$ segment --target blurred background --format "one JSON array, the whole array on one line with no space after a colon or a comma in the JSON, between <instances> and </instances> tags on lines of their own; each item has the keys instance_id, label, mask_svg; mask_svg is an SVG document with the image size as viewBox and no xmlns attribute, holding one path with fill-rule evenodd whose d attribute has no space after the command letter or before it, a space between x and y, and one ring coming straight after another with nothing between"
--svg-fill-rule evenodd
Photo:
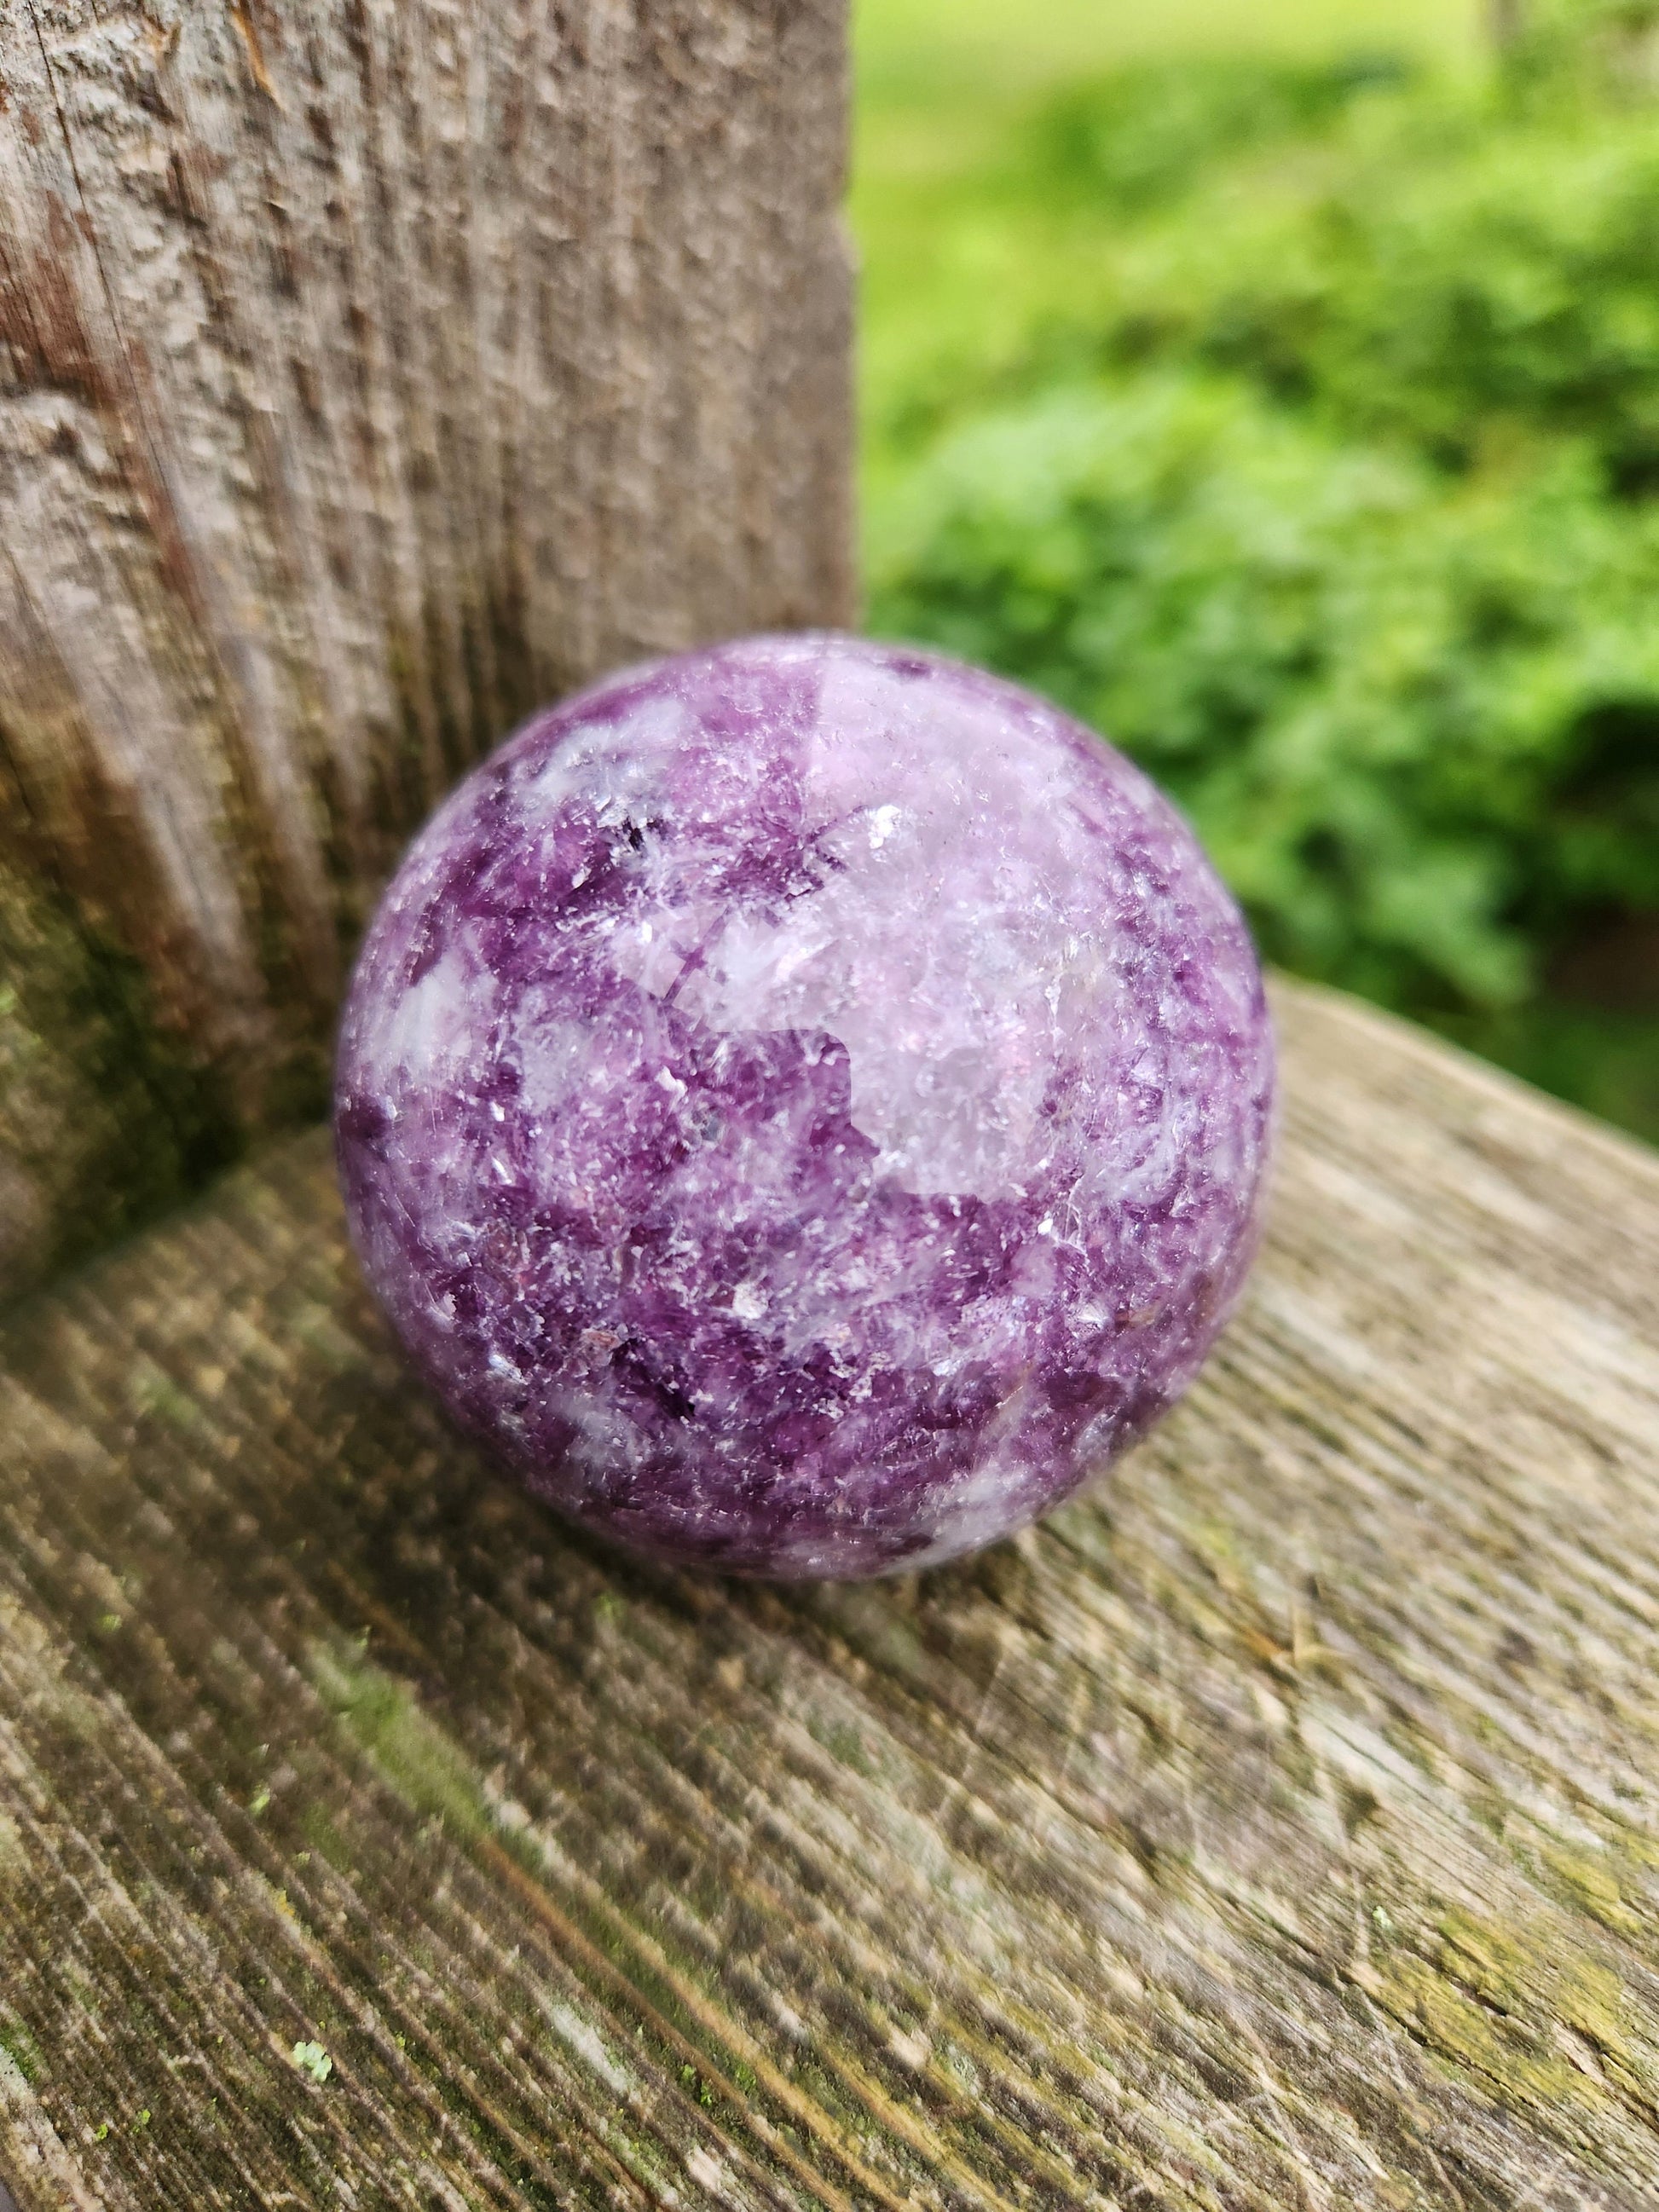
<instances>
[{"instance_id":1,"label":"blurred background","mask_svg":"<svg viewBox=\"0 0 1659 2212\"><path fill-rule=\"evenodd\" d=\"M860 0L854 222L863 258L864 517L870 627L984 659L1060 699L1129 750L1190 811L1273 961L1390 1005L1610 1120L1659 1140L1659 0Z\"/></svg>"}]
</instances>

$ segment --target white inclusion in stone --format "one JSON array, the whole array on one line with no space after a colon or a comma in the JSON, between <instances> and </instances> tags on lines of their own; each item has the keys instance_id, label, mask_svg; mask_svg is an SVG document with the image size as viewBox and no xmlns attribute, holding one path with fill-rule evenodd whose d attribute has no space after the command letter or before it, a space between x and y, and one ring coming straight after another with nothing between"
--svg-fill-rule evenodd
<instances>
[{"instance_id":1,"label":"white inclusion in stone","mask_svg":"<svg viewBox=\"0 0 1659 2212\"><path fill-rule=\"evenodd\" d=\"M514 1012L513 1034L520 1061L524 1104L533 1119L550 1120L589 1092L593 1064L593 1041L589 1025L574 1016L553 1014L549 994L534 991L526 993Z\"/></svg>"},{"instance_id":2,"label":"white inclusion in stone","mask_svg":"<svg viewBox=\"0 0 1659 2212\"><path fill-rule=\"evenodd\" d=\"M758 1280L749 1280L738 1285L733 1293L731 1310L738 1319L755 1320L764 1316L769 1303L769 1293Z\"/></svg>"},{"instance_id":3,"label":"white inclusion in stone","mask_svg":"<svg viewBox=\"0 0 1659 2212\"><path fill-rule=\"evenodd\" d=\"M657 781L660 759L672 751L684 726L684 708L678 699L659 696L640 703L622 724L574 728L519 791L520 808L527 823L547 821L574 799L584 799L595 806L600 822L611 827L629 820L642 827L651 811L649 798Z\"/></svg>"},{"instance_id":4,"label":"white inclusion in stone","mask_svg":"<svg viewBox=\"0 0 1659 2212\"><path fill-rule=\"evenodd\" d=\"M931 1500L933 1516L930 1542L902 1561L906 1571L915 1571L973 1551L1007 1533L1030 1516L1021 1503L1011 1515L1011 1501L1023 1500L1029 1489L1030 1471L1024 1465L1018 1445L1019 1417L1030 1394L1028 1384L1006 1402L987 1435L986 1455L978 1465Z\"/></svg>"},{"instance_id":5,"label":"white inclusion in stone","mask_svg":"<svg viewBox=\"0 0 1659 2212\"><path fill-rule=\"evenodd\" d=\"M878 851L892 834L899 821L902 810L896 805L889 804L878 806L872 816L869 831L869 843L872 852Z\"/></svg>"},{"instance_id":6,"label":"white inclusion in stone","mask_svg":"<svg viewBox=\"0 0 1659 2212\"><path fill-rule=\"evenodd\" d=\"M995 896L958 904L938 895L938 870L925 836L897 878L886 869L878 893L872 856L840 841L843 870L780 912L734 915L707 939L703 964L680 980L680 1010L714 1030L821 1032L838 1041L849 1055L852 1121L880 1150L878 1171L915 1194L973 1193L986 1198L1019 1196L1060 1037L1078 1051L1091 1030L1109 1030L1122 990L1103 942L1050 936L1016 902ZM619 970L645 965L617 958Z\"/></svg>"},{"instance_id":7,"label":"white inclusion in stone","mask_svg":"<svg viewBox=\"0 0 1659 2212\"><path fill-rule=\"evenodd\" d=\"M477 968L465 943L455 943L421 980L400 994L387 994L376 1008L374 1026L364 1042L363 1060L387 1077L398 1069L410 1084L428 1080L471 1052L480 1004L494 999L494 978Z\"/></svg>"}]
</instances>

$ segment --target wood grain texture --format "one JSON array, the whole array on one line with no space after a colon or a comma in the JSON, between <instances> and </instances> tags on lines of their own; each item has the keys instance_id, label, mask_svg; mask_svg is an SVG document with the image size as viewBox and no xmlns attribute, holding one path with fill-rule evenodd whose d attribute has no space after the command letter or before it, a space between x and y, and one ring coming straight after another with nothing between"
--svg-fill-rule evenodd
<instances>
[{"instance_id":1,"label":"wood grain texture","mask_svg":"<svg viewBox=\"0 0 1659 2212\"><path fill-rule=\"evenodd\" d=\"M40 1265L157 1188L177 1188L245 1133L321 1104L320 1073L344 957L399 845L448 783L535 704L629 659L744 629L846 622L850 613L849 264L840 224L845 123L843 0L0 0L0 1272ZM101 1109L138 1054L140 1080L116 1117Z\"/></svg>"},{"instance_id":2,"label":"wood grain texture","mask_svg":"<svg viewBox=\"0 0 1659 2212\"><path fill-rule=\"evenodd\" d=\"M1286 1103L1271 1236L1249 1297L1185 1407L1095 1495L972 1563L888 1584L781 1589L678 1578L633 1566L571 1534L477 1467L403 1375L347 1257L325 1141L307 1135L13 1319L0 1389L0 2165L26 2212L52 2207L488 2206L1418 2208L1650 2207L1659 2179L1659 1160L1353 1003L1280 986Z\"/></svg>"}]
</instances>

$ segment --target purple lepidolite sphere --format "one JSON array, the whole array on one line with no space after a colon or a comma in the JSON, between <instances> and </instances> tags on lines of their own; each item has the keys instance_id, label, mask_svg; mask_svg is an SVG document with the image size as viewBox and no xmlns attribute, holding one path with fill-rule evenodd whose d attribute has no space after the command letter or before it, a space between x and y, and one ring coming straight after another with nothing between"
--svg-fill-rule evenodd
<instances>
[{"instance_id":1,"label":"purple lepidolite sphere","mask_svg":"<svg viewBox=\"0 0 1659 2212\"><path fill-rule=\"evenodd\" d=\"M457 789L415 842L374 922L350 991L339 1054L336 1132L351 1227L369 1277L413 1358L461 1423L491 1443L544 1498L586 1523L665 1559L778 1577L852 1577L938 1562L998 1538L1054 1504L1143 1431L1189 1382L1238 1290L1252 1252L1268 1132L1273 1056L1259 969L1244 927L1187 826L1134 767L1048 704L999 678L939 658L838 636L760 637L628 672L531 721Z\"/></svg>"}]
</instances>

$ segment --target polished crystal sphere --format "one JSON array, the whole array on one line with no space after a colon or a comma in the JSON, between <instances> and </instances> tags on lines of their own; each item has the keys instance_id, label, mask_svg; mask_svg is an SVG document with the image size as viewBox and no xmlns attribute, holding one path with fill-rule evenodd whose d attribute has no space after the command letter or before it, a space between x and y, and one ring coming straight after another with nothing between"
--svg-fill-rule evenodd
<instances>
[{"instance_id":1,"label":"polished crystal sphere","mask_svg":"<svg viewBox=\"0 0 1659 2212\"><path fill-rule=\"evenodd\" d=\"M351 987L338 1055L336 1135L352 1234L368 1275L412 1360L455 1417L563 1513L663 1559L752 1574L838 1577L927 1566L992 1541L1057 1503L1146 1430L1190 1381L1240 1288L1255 1243L1270 1119L1273 1054L1259 968L1243 924L1185 822L1135 768L1091 732L1023 689L936 656L830 635L755 638L633 670L533 719L458 787L412 845L372 925Z\"/></svg>"}]
</instances>

